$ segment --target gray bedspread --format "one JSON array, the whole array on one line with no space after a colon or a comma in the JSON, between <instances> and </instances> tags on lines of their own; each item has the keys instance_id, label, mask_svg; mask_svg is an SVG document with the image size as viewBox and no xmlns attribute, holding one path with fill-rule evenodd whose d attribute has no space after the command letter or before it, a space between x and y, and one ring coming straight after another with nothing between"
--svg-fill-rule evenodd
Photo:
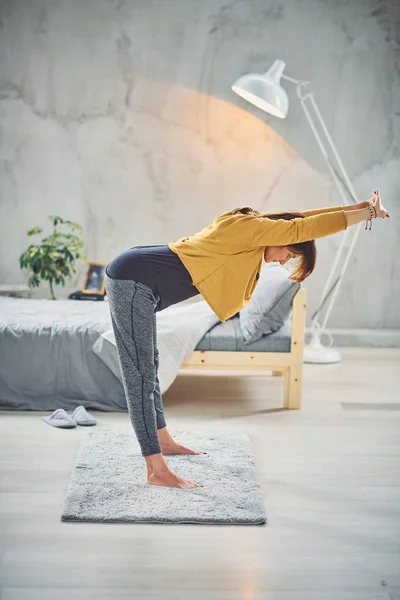
<instances>
[{"instance_id":1,"label":"gray bedspread","mask_svg":"<svg viewBox=\"0 0 400 600\"><path fill-rule=\"evenodd\" d=\"M94 301L57 300L16 298L0 296L0 410L52 410L57 408L72 409L79 405L109 411L127 411L125 396L122 385L115 376L91 350L92 345L99 335L111 327L111 319L108 302Z\"/></svg>"}]
</instances>

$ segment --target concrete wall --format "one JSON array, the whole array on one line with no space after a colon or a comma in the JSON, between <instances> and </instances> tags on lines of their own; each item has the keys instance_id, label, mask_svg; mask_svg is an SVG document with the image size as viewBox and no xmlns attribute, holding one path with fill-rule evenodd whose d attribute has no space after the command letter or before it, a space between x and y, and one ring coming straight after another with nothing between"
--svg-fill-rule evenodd
<instances>
[{"instance_id":1,"label":"concrete wall","mask_svg":"<svg viewBox=\"0 0 400 600\"><path fill-rule=\"evenodd\" d=\"M284 81L291 107L285 121L269 116L236 96L229 88L235 79L246 72L265 72L277 57L285 60L287 76L308 80L360 200L366 199L377 186L392 219L375 221L371 231L361 231L328 327L344 330L369 330L363 339L373 345L376 332L386 340L398 338L400 326L399 208L400 204L400 23L398 2L386 0L325 1L317 0L224 0L114 0L3 0L0 5L0 283L27 283L28 275L19 268L18 257L35 238L27 238L26 231L39 224L50 234L49 215L59 215L83 225L88 260L108 262L118 253L137 244L164 244L200 230L224 210L249 204L263 211L287 209L299 210L342 203L291 84ZM343 233L318 240L318 267L305 284L308 291L308 322L317 304ZM59 299L82 286L86 264L77 263L78 273L65 287L55 288ZM47 282L33 292L35 297L50 297Z\"/></svg>"}]
</instances>

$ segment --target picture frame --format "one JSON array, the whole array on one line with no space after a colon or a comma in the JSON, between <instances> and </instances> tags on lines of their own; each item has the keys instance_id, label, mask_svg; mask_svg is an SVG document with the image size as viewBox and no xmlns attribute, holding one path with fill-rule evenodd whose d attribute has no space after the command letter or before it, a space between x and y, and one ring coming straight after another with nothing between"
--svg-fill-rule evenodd
<instances>
[{"instance_id":1,"label":"picture frame","mask_svg":"<svg viewBox=\"0 0 400 600\"><path fill-rule=\"evenodd\" d=\"M108 263L104 263L92 261L87 262L87 267L84 279L84 284L81 292L85 294L96 294L104 296L106 291L105 288L105 270Z\"/></svg>"}]
</instances>

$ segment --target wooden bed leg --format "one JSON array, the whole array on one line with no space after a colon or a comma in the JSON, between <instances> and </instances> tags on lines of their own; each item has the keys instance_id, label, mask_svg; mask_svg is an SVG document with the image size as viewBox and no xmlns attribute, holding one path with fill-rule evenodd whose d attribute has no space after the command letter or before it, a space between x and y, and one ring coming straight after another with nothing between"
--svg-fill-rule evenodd
<instances>
[{"instance_id":1,"label":"wooden bed leg","mask_svg":"<svg viewBox=\"0 0 400 600\"><path fill-rule=\"evenodd\" d=\"M302 393L302 363L299 364L290 366L284 373L284 408L291 409L301 409Z\"/></svg>"},{"instance_id":2,"label":"wooden bed leg","mask_svg":"<svg viewBox=\"0 0 400 600\"><path fill-rule=\"evenodd\" d=\"M292 305L292 326L291 349L291 362L284 374L284 407L290 409L300 409L302 400L303 356L305 331L306 309L306 300L307 294L306 289L302 286L295 295Z\"/></svg>"}]
</instances>

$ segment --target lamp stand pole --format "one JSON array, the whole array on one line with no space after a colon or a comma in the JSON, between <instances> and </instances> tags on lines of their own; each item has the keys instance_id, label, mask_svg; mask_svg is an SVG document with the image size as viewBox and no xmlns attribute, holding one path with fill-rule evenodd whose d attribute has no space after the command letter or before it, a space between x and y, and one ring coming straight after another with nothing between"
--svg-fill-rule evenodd
<instances>
[{"instance_id":1,"label":"lamp stand pole","mask_svg":"<svg viewBox=\"0 0 400 600\"><path fill-rule=\"evenodd\" d=\"M339 291L341 283L363 223L359 223L346 254L340 273L333 287L328 291L350 232L349 228L344 231L339 248L333 263L321 296L320 304L312 318L311 327L311 339L304 347L303 363L325 364L341 362L341 354L337 349L332 347L333 341L331 336L326 327ZM344 204L349 205L345 193L345 189L356 204L358 201L354 189L341 160L333 141L311 92L305 89L310 82L296 80L282 74L281 77L296 84L296 92L311 128ZM326 148L316 127L314 121L306 103L308 99L313 109L340 168L341 174L337 171L329 158ZM332 295L322 325L318 322L318 315L332 291ZM325 333L330 337L330 343L327 347L322 344L321 339Z\"/></svg>"}]
</instances>

